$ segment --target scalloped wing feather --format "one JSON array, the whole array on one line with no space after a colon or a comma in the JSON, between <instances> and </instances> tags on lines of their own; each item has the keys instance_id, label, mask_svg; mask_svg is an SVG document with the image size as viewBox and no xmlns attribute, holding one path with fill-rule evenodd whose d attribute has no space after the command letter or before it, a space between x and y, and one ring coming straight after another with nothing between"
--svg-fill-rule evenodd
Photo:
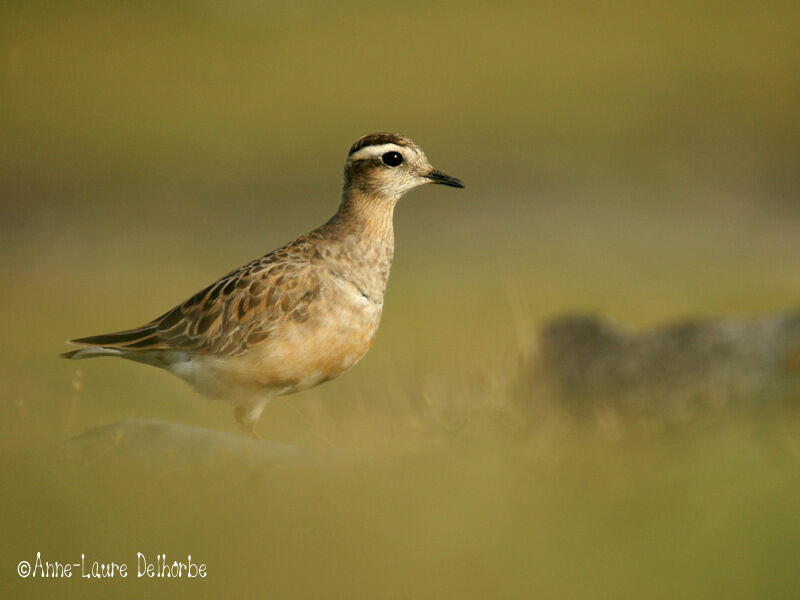
<instances>
[{"instance_id":1,"label":"scalloped wing feather","mask_svg":"<svg viewBox=\"0 0 800 600\"><path fill-rule=\"evenodd\" d=\"M316 269L307 261L300 261L290 253L291 247L285 247L252 262L228 274L163 315L139 328L101 335L70 340L75 343L136 351L161 350L183 350L196 353L238 355L267 340L277 325L284 321L294 320L301 323L307 319L319 294L320 282Z\"/></svg>"}]
</instances>

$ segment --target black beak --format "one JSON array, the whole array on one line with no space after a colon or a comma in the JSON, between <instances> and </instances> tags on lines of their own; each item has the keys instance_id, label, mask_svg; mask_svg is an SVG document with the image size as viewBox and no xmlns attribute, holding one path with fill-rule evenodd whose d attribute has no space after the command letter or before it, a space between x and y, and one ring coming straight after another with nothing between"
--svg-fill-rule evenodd
<instances>
[{"instance_id":1,"label":"black beak","mask_svg":"<svg viewBox=\"0 0 800 600\"><path fill-rule=\"evenodd\" d=\"M432 181L432 182L458 188L465 188L464 184L458 179L445 174L437 170L433 170L425 175L425 177Z\"/></svg>"}]
</instances>

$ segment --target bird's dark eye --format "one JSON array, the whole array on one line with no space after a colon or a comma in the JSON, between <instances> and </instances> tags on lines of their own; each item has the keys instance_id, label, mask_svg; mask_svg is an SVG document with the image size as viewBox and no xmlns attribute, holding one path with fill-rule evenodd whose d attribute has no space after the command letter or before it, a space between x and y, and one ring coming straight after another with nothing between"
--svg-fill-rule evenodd
<instances>
[{"instance_id":1,"label":"bird's dark eye","mask_svg":"<svg viewBox=\"0 0 800 600\"><path fill-rule=\"evenodd\" d=\"M403 162L403 156L399 152L395 151L391 151L383 154L382 159L383 163L390 167L395 167L399 165Z\"/></svg>"}]
</instances>

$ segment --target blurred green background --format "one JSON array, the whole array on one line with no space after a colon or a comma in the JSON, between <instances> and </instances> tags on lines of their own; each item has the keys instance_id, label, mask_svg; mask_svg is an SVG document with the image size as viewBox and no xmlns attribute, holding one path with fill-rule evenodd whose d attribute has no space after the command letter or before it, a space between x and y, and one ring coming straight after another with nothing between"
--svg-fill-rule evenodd
<instances>
[{"instance_id":1,"label":"blurred green background","mask_svg":"<svg viewBox=\"0 0 800 600\"><path fill-rule=\"evenodd\" d=\"M788 598L800 595L794 548L800 532L800 423L790 414L767 423L740 418L684 426L679 433L619 436L526 420L515 379L539 323L558 312L587 308L639 327L687 315L767 312L798 304L800 297L800 6L796 2L430 3L206 1L191 2L4 2L0 7L0 255L3 280L0 412L2 542L0 581L5 597L241 594L286 597ZM143 324L224 273L322 223L336 210L346 149L358 136L380 130L402 132L421 144L435 166L467 182L463 192L430 187L410 193L396 209L396 254L381 331L370 353L353 371L319 389L273 401L258 426L263 437L317 450L344 448L363 458L357 464L255 477L234 465L145 469L127 464L55 462L59 442L90 427L136 415L234 432L230 406L206 401L163 372L120 361L59 362L65 339ZM138 550L196 557L209 563L209 580L191 583L21 581L13 571L39 549L53 561L93 554L100 560L134 560ZM70 388L77 365L84 372L81 392Z\"/></svg>"}]
</instances>

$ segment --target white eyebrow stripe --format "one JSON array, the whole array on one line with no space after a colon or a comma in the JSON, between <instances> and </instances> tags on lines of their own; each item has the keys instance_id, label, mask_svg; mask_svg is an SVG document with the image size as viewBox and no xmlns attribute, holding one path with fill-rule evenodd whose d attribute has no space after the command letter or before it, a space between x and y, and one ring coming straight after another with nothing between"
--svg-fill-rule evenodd
<instances>
[{"instance_id":1,"label":"white eyebrow stripe","mask_svg":"<svg viewBox=\"0 0 800 600\"><path fill-rule=\"evenodd\" d=\"M391 151L396 151L403 154L403 147L393 143L389 143L385 144L367 146L350 155L348 161L358 160L380 156L386 152Z\"/></svg>"}]
</instances>

